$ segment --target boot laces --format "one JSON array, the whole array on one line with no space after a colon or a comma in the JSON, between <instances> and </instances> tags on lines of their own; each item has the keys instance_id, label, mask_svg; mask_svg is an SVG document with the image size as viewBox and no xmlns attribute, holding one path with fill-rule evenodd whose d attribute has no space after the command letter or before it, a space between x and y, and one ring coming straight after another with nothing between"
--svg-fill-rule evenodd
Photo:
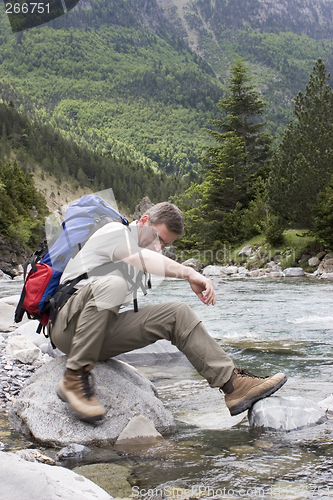
<instances>
[{"instance_id":1,"label":"boot laces","mask_svg":"<svg viewBox=\"0 0 333 500\"><path fill-rule=\"evenodd\" d=\"M263 379L270 378L267 376L263 377L261 376L255 375L248 371L248 370L241 368L237 368L236 367L237 373L243 377L250 377L255 379L255 378L259 379Z\"/></svg>"},{"instance_id":2,"label":"boot laces","mask_svg":"<svg viewBox=\"0 0 333 500\"><path fill-rule=\"evenodd\" d=\"M81 371L83 372L79 375L82 384L82 388L83 394L87 399L90 399L93 395L94 397L94 379L92 373L89 371Z\"/></svg>"}]
</instances>

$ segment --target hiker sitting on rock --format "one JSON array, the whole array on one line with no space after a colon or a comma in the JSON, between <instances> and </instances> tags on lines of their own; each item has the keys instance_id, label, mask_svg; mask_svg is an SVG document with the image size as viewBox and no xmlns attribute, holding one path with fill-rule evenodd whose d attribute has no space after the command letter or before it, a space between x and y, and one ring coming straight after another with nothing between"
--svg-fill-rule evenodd
<instances>
[{"instance_id":1,"label":"hiker sitting on rock","mask_svg":"<svg viewBox=\"0 0 333 500\"><path fill-rule=\"evenodd\" d=\"M141 271L161 276L185 279L202 302L207 305L215 305L216 295L212 281L189 267L184 266L158 253L166 246L173 243L175 239L183 234L183 219L181 211L173 204L159 203L148 210L139 220L132 223L127 227L117 222L108 223L94 233L81 250L67 265L62 276L62 282L67 282L86 272L88 277L78 283L77 290L60 309L50 332L52 343L68 356L65 373L57 388L58 396L69 404L79 418L92 423L103 418L106 411L94 395L90 372L96 363L135 349L141 348L162 339L168 339L182 351L199 373L207 380L211 387L219 387L225 395L225 402L232 416L249 409L253 403L274 393L285 383L287 377L282 373L266 378L255 377L245 371L235 367L232 361L217 342L210 336L198 317L186 303L173 302L139 308L137 312L133 310L119 311L121 305L128 304L131 299L131 287L121 271L121 266L115 270L112 263L125 263L134 283L136 274Z\"/></svg>"}]
</instances>

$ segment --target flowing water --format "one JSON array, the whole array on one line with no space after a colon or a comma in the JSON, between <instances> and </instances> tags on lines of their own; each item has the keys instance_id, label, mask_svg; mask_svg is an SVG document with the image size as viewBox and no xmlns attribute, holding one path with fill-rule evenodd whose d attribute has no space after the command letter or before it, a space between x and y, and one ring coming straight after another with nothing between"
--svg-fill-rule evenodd
<instances>
[{"instance_id":1,"label":"flowing water","mask_svg":"<svg viewBox=\"0 0 333 500\"><path fill-rule=\"evenodd\" d=\"M163 402L172 412L178 423L178 432L159 445L120 451L115 455L113 450L95 450L95 462L113 462L127 466L133 497L139 494L147 500L152 493L187 497L258 498L304 499L309 498L333 498L333 419L329 418L324 424L292 432L279 432L250 429L246 415L230 417L218 389L211 389L182 356L171 359L150 361L146 364L134 363L138 370L154 383ZM189 304L203 321L210 334L222 345L237 365L261 375L284 371L288 377L288 381L278 394L286 396L302 396L317 402L331 395L333 390L333 283L308 278L300 279L283 279L215 280L218 300L214 307L205 307L192 293L187 283L169 279L153 290L148 297L140 299L140 305L171 300L180 300ZM3 284L8 288L0 290L2 295L14 293L14 284ZM11 439L14 446L18 446L18 436L13 433L7 439ZM155 492L159 485L165 485L160 492ZM180 490L172 490L177 484Z\"/></svg>"}]
</instances>

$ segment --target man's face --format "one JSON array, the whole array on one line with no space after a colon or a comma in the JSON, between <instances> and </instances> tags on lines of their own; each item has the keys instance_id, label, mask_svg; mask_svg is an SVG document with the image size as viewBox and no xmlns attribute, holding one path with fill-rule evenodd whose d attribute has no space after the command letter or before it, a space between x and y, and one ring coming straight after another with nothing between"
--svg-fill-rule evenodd
<instances>
[{"instance_id":1,"label":"man's face","mask_svg":"<svg viewBox=\"0 0 333 500\"><path fill-rule=\"evenodd\" d=\"M143 248L148 248L158 252L168 245L172 244L178 236L178 234L173 232L169 231L165 223L156 224L154 225L150 223L149 216L143 216L138 223L139 227L139 246Z\"/></svg>"}]
</instances>

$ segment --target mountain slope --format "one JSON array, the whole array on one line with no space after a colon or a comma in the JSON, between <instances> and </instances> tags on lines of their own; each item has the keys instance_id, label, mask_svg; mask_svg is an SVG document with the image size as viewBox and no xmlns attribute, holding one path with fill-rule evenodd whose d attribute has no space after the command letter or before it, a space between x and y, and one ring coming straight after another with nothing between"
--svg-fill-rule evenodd
<instances>
[{"instance_id":1,"label":"mountain slope","mask_svg":"<svg viewBox=\"0 0 333 500\"><path fill-rule=\"evenodd\" d=\"M292 101L298 90L303 89L315 60L321 55L328 69L333 69L333 43L331 39L333 4L332 0L233 0L81 0L77 8L47 25L13 35L3 8L0 4L0 80L15 87L26 102L26 97L36 100L40 108L39 119L50 123L66 136L100 152L107 151L119 159L137 160L168 172L183 175L199 169L200 145L210 145L210 139L203 130L208 118L220 118L215 104L222 97L226 87L230 66L239 54L249 64L256 83L269 104L266 116L271 133L280 134L291 117Z\"/></svg>"}]
</instances>

